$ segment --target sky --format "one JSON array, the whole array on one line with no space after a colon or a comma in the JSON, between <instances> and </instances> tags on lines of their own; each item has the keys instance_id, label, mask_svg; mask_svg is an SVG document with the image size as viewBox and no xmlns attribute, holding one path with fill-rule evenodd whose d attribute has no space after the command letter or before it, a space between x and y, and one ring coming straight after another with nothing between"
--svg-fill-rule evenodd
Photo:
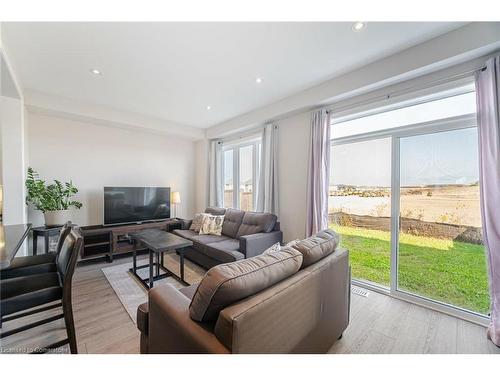
<instances>
[{"instance_id":1,"label":"sky","mask_svg":"<svg viewBox=\"0 0 500 375\"><path fill-rule=\"evenodd\" d=\"M401 138L400 143L401 186L415 186L437 184L471 184L478 181L478 144L476 128L468 128L425 135ZM374 186L389 187L391 180L391 138L373 140L334 146L331 153L331 170L330 185L340 184L362 186Z\"/></svg>"},{"instance_id":2,"label":"sky","mask_svg":"<svg viewBox=\"0 0 500 375\"><path fill-rule=\"evenodd\" d=\"M478 141L476 127L431 134L401 138L400 143L401 186L415 186L437 184L471 184L478 181ZM343 184L348 185L389 187L391 183L391 137L386 138L333 146L331 156L331 164L330 185ZM375 131L467 114L476 113L475 92L469 92L464 94L458 95L351 120L332 125L332 139Z\"/></svg>"}]
</instances>

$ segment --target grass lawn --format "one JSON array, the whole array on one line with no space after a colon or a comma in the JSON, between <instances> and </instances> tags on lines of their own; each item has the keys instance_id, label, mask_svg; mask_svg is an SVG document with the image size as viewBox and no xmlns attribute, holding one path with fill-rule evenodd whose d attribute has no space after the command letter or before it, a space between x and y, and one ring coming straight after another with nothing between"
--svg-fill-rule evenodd
<instances>
[{"instance_id":1,"label":"grass lawn","mask_svg":"<svg viewBox=\"0 0 500 375\"><path fill-rule=\"evenodd\" d=\"M415 293L427 297L482 313L487 313L489 309L489 300L486 259L483 246L442 239L418 236L407 234L400 234L399 267L399 289ZM331 227L341 235L341 246L349 249L353 278L363 279L387 286L390 282L390 232L360 228L332 225Z\"/></svg>"}]
</instances>

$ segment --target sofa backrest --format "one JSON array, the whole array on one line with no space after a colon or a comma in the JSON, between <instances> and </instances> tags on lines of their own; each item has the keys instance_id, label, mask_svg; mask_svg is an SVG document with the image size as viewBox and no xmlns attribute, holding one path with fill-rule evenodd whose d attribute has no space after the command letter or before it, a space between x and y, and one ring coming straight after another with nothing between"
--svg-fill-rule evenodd
<instances>
[{"instance_id":1,"label":"sofa backrest","mask_svg":"<svg viewBox=\"0 0 500 375\"><path fill-rule=\"evenodd\" d=\"M226 211L226 209L225 208L215 207L207 207L205 211L205 213L207 213L213 215L225 215Z\"/></svg>"},{"instance_id":2,"label":"sofa backrest","mask_svg":"<svg viewBox=\"0 0 500 375\"><path fill-rule=\"evenodd\" d=\"M233 238L240 238L241 236L259 233L263 232L266 233L280 230L280 226L276 215L269 213L245 211L236 209L228 208L228 209L217 207L207 207L205 213L216 215L225 215L222 231L223 235Z\"/></svg>"},{"instance_id":3,"label":"sofa backrest","mask_svg":"<svg viewBox=\"0 0 500 375\"><path fill-rule=\"evenodd\" d=\"M195 321L207 323L216 321L221 310L230 305L249 296L253 295L291 276L299 271L302 261L302 254L293 248L289 247L285 249L267 254L262 254L258 256L233 262L218 265L210 269L205 275L199 284L189 306L190 316Z\"/></svg>"},{"instance_id":4,"label":"sofa backrest","mask_svg":"<svg viewBox=\"0 0 500 375\"><path fill-rule=\"evenodd\" d=\"M223 309L219 315L214 332L218 339L234 353L309 353L326 352L347 327L349 316L350 288L350 274L347 250L339 248L324 258L284 280L254 295Z\"/></svg>"},{"instance_id":5,"label":"sofa backrest","mask_svg":"<svg viewBox=\"0 0 500 375\"><path fill-rule=\"evenodd\" d=\"M234 209L228 208L225 214L224 221L222 229L222 235L228 236L232 238L236 238L238 231L243 220L244 214L245 216L245 211L241 210Z\"/></svg>"},{"instance_id":6,"label":"sofa backrest","mask_svg":"<svg viewBox=\"0 0 500 375\"><path fill-rule=\"evenodd\" d=\"M305 268L332 253L337 247L339 243L339 237L337 233L331 229L327 229L316 233L316 234L294 244L292 247L302 253L303 257L303 262L301 268Z\"/></svg>"},{"instance_id":7,"label":"sofa backrest","mask_svg":"<svg viewBox=\"0 0 500 375\"><path fill-rule=\"evenodd\" d=\"M242 236L254 234L263 232L266 233L271 232L274 228L277 221L277 216L273 214L268 213L254 212L246 211L241 224L239 228L237 233L236 238L240 238Z\"/></svg>"}]
</instances>

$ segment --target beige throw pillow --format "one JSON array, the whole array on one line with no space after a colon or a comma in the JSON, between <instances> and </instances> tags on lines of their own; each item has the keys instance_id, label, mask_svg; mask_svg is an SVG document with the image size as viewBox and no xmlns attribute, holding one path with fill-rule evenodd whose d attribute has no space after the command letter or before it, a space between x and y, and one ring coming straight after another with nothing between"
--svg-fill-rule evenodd
<instances>
[{"instance_id":1,"label":"beige throw pillow","mask_svg":"<svg viewBox=\"0 0 500 375\"><path fill-rule=\"evenodd\" d=\"M224 220L224 215L214 215L206 214L203 219L203 220L199 233L200 235L207 234L216 235L220 236L222 231L222 228Z\"/></svg>"},{"instance_id":2,"label":"beige throw pillow","mask_svg":"<svg viewBox=\"0 0 500 375\"><path fill-rule=\"evenodd\" d=\"M191 225L189 229L196 232L199 232L201 228L204 218L204 217L209 214L203 213L199 213L194 215Z\"/></svg>"}]
</instances>

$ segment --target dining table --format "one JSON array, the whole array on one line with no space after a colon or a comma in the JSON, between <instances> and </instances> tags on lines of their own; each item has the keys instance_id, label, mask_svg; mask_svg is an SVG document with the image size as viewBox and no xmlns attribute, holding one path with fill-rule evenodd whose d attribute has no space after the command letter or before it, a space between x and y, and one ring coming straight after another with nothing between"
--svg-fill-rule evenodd
<instances>
[{"instance_id":1,"label":"dining table","mask_svg":"<svg viewBox=\"0 0 500 375\"><path fill-rule=\"evenodd\" d=\"M0 271L9 267L12 261L18 252L21 248L31 229L32 225L30 224L26 224L4 225L0 224Z\"/></svg>"}]
</instances>

